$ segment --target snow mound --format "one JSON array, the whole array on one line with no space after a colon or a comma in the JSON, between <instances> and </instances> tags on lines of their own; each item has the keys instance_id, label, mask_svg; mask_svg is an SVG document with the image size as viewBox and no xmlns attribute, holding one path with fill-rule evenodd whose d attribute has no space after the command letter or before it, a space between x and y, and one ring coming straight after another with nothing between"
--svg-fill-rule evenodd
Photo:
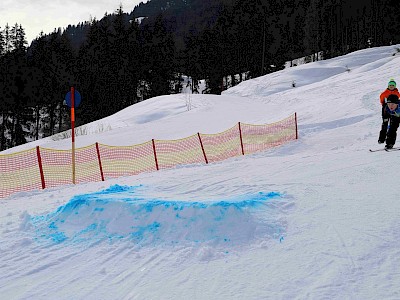
<instances>
[{"instance_id":1,"label":"snow mound","mask_svg":"<svg viewBox=\"0 0 400 300\"><path fill-rule=\"evenodd\" d=\"M90 244L105 240L111 242L123 240L132 242L136 246L142 247L207 244L217 245L246 245L257 239L281 239L285 230L285 225L279 217L279 209L275 209L282 196L279 192L261 192L251 195L244 195L228 200L204 202L168 201L160 199L147 199L140 194L141 186L126 186L114 185L107 189L98 192L74 196L70 201L53 212L45 215L35 216L30 217L30 224L29 228L33 228L37 241L46 241L52 243Z\"/></svg>"}]
</instances>

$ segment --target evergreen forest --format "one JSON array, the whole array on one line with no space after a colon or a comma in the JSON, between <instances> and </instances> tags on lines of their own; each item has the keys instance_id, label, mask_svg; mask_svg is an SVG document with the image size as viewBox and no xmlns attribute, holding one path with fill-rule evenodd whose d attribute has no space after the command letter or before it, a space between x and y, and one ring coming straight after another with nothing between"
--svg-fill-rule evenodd
<instances>
[{"instance_id":1,"label":"evergreen forest","mask_svg":"<svg viewBox=\"0 0 400 300\"><path fill-rule=\"evenodd\" d=\"M205 93L218 94L242 81L280 70L289 62L290 67L295 67L294 60L303 56L309 62L330 58L366 48L400 43L400 19L395 0L367 0L363 1L341 0L152 0L139 4L130 12L124 12L122 6L99 20L95 19L55 30L51 33L40 33L29 45L26 39L23 24L0 24L0 151L70 129L69 112L64 102L65 95L73 85L82 95L82 102L77 111L77 126L103 118L133 104L155 96L180 93L183 87L182 76L189 76L192 80L191 88L193 93L199 93L199 80L206 80Z\"/></svg>"}]
</instances>

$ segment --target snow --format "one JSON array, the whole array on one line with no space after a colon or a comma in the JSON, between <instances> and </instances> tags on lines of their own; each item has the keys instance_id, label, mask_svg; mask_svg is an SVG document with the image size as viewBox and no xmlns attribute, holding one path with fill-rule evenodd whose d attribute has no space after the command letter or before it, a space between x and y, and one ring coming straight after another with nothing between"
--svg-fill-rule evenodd
<instances>
[{"instance_id":1,"label":"snow","mask_svg":"<svg viewBox=\"0 0 400 300\"><path fill-rule=\"evenodd\" d=\"M391 78L400 79L400 58L395 54L398 45L361 50L345 56L290 68L242 83L218 95L191 95L192 109L187 109L187 94L156 97L127 108L114 115L87 125L87 134L76 137L77 148L97 142L112 145L131 145L154 139L173 139L186 137L196 133L218 133L232 126L239 121L252 124L273 123L297 111L299 124L299 139L277 148L212 164L187 166L98 182L19 193L0 200L0 294L2 299L400 299L400 233L397 162L400 151L369 153L368 148L379 148L377 140L381 122L379 96ZM40 145L47 148L69 149L69 139L55 141L49 138L4 151L1 155ZM291 85L293 80L297 83L295 89Z\"/></svg>"}]
</instances>

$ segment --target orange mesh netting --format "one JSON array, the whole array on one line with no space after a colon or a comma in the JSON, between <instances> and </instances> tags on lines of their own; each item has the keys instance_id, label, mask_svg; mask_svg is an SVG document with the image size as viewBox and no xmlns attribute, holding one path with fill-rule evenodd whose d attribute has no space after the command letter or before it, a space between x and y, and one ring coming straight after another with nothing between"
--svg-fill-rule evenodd
<instances>
[{"instance_id":1,"label":"orange mesh netting","mask_svg":"<svg viewBox=\"0 0 400 300\"><path fill-rule=\"evenodd\" d=\"M65 184L72 184L72 154L71 150L57 150L44 148L40 148L42 160L44 177L46 183L46 187L53 187ZM75 182L77 183L101 181L101 177L95 145L75 149L75 159L76 169Z\"/></svg>"},{"instance_id":2,"label":"orange mesh netting","mask_svg":"<svg viewBox=\"0 0 400 300\"><path fill-rule=\"evenodd\" d=\"M40 172L38 165L37 151L35 147L34 149L32 149L16 153L4 155L0 155L0 198L6 197L16 192L33 190L42 188Z\"/></svg>"},{"instance_id":3,"label":"orange mesh netting","mask_svg":"<svg viewBox=\"0 0 400 300\"><path fill-rule=\"evenodd\" d=\"M237 156L242 154L241 150L241 146L239 128L237 124L235 126L221 133L215 134L200 134L201 138L207 158L209 162L214 162L224 160L231 157Z\"/></svg>"},{"instance_id":4,"label":"orange mesh netting","mask_svg":"<svg viewBox=\"0 0 400 300\"><path fill-rule=\"evenodd\" d=\"M156 155L157 157L159 169L164 169L173 167L179 165L199 163L205 163L205 160L200 143L198 135L197 134L183 139L177 140L155 140Z\"/></svg>"},{"instance_id":5,"label":"orange mesh netting","mask_svg":"<svg viewBox=\"0 0 400 300\"><path fill-rule=\"evenodd\" d=\"M272 124L258 125L254 125L241 123L242 137L244 150L244 154L248 154L268 149L274 147L278 146L291 140L296 139L296 128L295 117L294 115L278 122Z\"/></svg>"},{"instance_id":6,"label":"orange mesh netting","mask_svg":"<svg viewBox=\"0 0 400 300\"><path fill-rule=\"evenodd\" d=\"M98 143L75 150L75 183L93 182L116 177L127 176L190 164L215 162L224 160L228 158L260 151L283 144L291 140L297 139L297 118L295 114L283 120L272 124L256 125L239 123L233 127L223 132L215 134L197 134L178 140L152 140L143 144L128 146L111 146ZM6 197L16 192L25 191L68 184L72 184L72 150L61 150L38 148L12 154L0 155L0 198Z\"/></svg>"},{"instance_id":7,"label":"orange mesh netting","mask_svg":"<svg viewBox=\"0 0 400 300\"><path fill-rule=\"evenodd\" d=\"M135 175L144 172L156 171L156 167L153 149L151 141L142 144L130 146L111 146L99 144L99 148L102 166L105 179L126 176Z\"/></svg>"}]
</instances>

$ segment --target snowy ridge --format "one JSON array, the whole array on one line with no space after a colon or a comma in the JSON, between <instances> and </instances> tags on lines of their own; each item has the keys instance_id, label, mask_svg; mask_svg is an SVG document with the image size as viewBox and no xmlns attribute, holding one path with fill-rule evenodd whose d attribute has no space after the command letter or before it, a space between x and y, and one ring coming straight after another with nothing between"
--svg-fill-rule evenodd
<instances>
[{"instance_id":1,"label":"snowy ridge","mask_svg":"<svg viewBox=\"0 0 400 300\"><path fill-rule=\"evenodd\" d=\"M131 241L132 248L167 246L202 244L211 244L215 247L218 245L227 249L240 245L247 245L255 239L266 241L270 239L283 239L284 226L272 218L274 209L268 214L271 220L264 220L257 217L268 205L274 207L281 206L286 202L276 203L265 203L269 200L279 197L279 193L260 193L243 197L244 200L210 202L212 203L176 201L167 201L160 199L145 199L136 196L136 190L141 187L132 187L115 185L105 190L94 193L74 196L70 201L53 212L43 216L33 216L27 219L26 227L33 227L37 238L38 242L48 241L52 243L83 244L88 245L103 240L113 243L117 240Z\"/></svg>"}]
</instances>

